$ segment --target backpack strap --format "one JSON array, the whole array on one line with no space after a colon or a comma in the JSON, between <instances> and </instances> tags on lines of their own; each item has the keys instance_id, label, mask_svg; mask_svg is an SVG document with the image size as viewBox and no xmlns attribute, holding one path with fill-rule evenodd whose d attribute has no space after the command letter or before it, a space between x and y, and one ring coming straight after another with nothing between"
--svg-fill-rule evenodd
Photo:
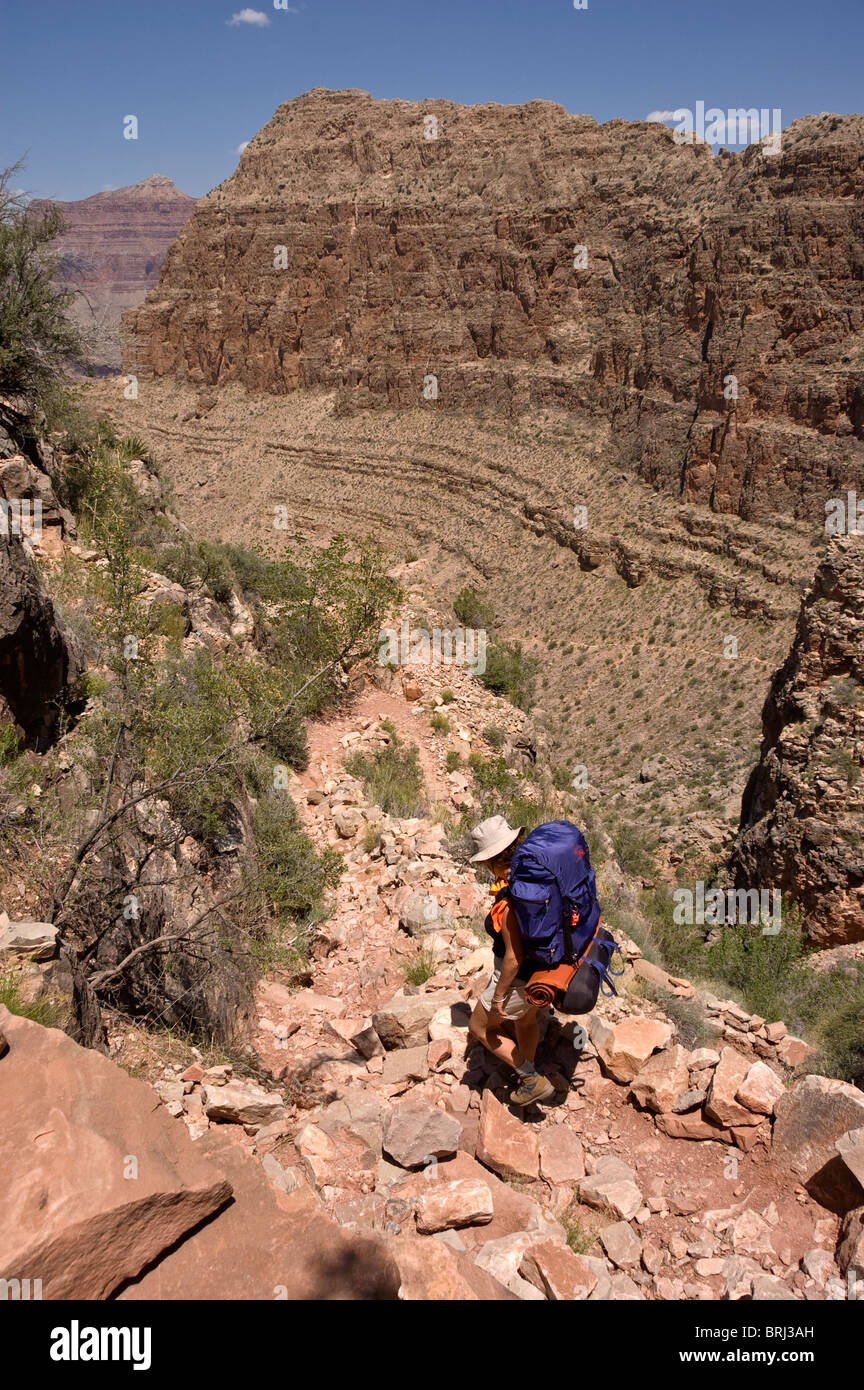
<instances>
[{"instance_id":1,"label":"backpack strap","mask_svg":"<svg viewBox=\"0 0 864 1390\"><path fill-rule=\"evenodd\" d=\"M605 998L617 997L618 992L610 976L618 977L624 973L625 965L618 971L611 970L611 960L615 950L620 953L620 947L613 939L597 941L603 919L599 919L594 933L575 965L575 971L578 971L582 964L586 964L597 973L600 979L600 992ZM595 943L599 950L608 953L605 961L587 959L587 953ZM572 965L572 935L566 922L564 926L565 939L571 958L568 962Z\"/></svg>"},{"instance_id":2,"label":"backpack strap","mask_svg":"<svg viewBox=\"0 0 864 1390\"><path fill-rule=\"evenodd\" d=\"M599 918L592 937L585 945L577 960L574 953L572 935L572 926L578 924L578 913L574 907L571 899L563 898L564 908L562 924L565 946L564 963L574 966L576 972L583 963L590 948L596 942L602 920ZM575 915L577 922L572 922Z\"/></svg>"}]
</instances>

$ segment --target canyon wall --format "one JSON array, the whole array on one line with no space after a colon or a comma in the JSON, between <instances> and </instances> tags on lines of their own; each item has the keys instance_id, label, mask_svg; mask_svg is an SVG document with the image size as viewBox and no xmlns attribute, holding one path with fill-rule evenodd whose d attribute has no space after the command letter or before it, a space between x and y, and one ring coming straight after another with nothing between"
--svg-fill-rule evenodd
<instances>
[{"instance_id":1,"label":"canyon wall","mask_svg":"<svg viewBox=\"0 0 864 1390\"><path fill-rule=\"evenodd\" d=\"M541 100L516 107L377 101L363 92L316 90L283 105L248 146L234 175L199 202L168 256L160 283L125 320L134 341L125 363L140 374L181 378L199 387L237 382L254 392L282 394L304 387L334 390L339 411L385 405L515 415L532 406L586 413L611 421L619 462L674 495L755 521L774 511L814 521L837 490L864 482L864 118L819 116L798 120L783 133L782 153L770 157L756 144L740 155L676 143L671 131L657 123L597 122Z\"/></svg>"}]
</instances>

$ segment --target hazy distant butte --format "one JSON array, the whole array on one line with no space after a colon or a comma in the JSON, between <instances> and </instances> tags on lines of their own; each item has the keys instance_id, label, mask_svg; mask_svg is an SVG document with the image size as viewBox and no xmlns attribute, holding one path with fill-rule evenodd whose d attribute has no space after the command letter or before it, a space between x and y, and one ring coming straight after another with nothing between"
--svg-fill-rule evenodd
<instances>
[{"instance_id":1,"label":"hazy distant butte","mask_svg":"<svg viewBox=\"0 0 864 1390\"><path fill-rule=\"evenodd\" d=\"M168 250L187 218L196 201L179 191L168 177L156 174L134 185L99 193L79 201L55 202L69 227L57 242L61 257L61 278L66 285L83 291L75 304L74 315L91 339L96 364L120 367L120 315L124 309L139 304L148 290L156 285ZM33 200L34 209L49 206L48 200Z\"/></svg>"}]
</instances>

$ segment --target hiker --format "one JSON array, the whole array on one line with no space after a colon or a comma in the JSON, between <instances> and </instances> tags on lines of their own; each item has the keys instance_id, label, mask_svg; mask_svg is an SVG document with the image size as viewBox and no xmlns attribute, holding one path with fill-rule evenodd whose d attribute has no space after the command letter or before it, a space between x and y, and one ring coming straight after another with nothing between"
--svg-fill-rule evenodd
<instances>
[{"instance_id":1,"label":"hiker","mask_svg":"<svg viewBox=\"0 0 864 1390\"><path fill-rule=\"evenodd\" d=\"M521 1083L510 1099L519 1106L550 1098L556 1090L550 1080L537 1072L534 1060L539 1039L538 1010L551 1005L564 1013L585 1015L594 1008L599 993L616 994L610 962L618 944L602 924L587 842L576 826L567 821L545 822L525 837L523 827L512 828L500 814L484 821L471 832L477 850L469 862L486 864L493 874L493 905L484 925L493 942L495 969L473 1012L469 1026L471 1035L518 1073ZM588 1040L584 1027L577 1025L573 1037L574 1049L580 1052ZM516 1044L501 1034L504 1022L513 1022Z\"/></svg>"},{"instance_id":2,"label":"hiker","mask_svg":"<svg viewBox=\"0 0 864 1390\"><path fill-rule=\"evenodd\" d=\"M493 1055L515 1070L521 1082L510 1098L518 1106L552 1098L556 1089L547 1078L538 1073L534 1061L539 1038L538 1007L530 1002L525 992L526 982L540 966L525 957L516 914L509 900L507 885L512 857L523 836L524 827L512 828L503 816L497 815L484 820L471 832L476 851L469 862L483 864L493 873L493 903L484 925L492 940L494 966L491 978L476 1004L469 1023L469 1033ZM515 1042L501 1033L504 1021L514 1024Z\"/></svg>"}]
</instances>

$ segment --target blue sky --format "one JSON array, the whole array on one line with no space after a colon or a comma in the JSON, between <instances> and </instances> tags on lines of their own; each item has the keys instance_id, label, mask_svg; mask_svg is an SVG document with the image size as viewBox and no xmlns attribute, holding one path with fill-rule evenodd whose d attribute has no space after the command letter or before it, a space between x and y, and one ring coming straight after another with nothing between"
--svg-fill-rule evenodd
<instances>
[{"instance_id":1,"label":"blue sky","mask_svg":"<svg viewBox=\"0 0 864 1390\"><path fill-rule=\"evenodd\" d=\"M0 27L6 59L0 93L0 164L27 154L23 183L33 195L73 199L161 172L197 197L232 173L240 146L268 121L278 104L315 86L363 88L378 97L512 103L543 97L599 119L644 119L649 112L695 106L781 108L784 126L802 114L864 110L864 0L598 0L577 11L572 0L290 0L292 11L274 9L273 0L254 0L249 7L225 0L0 0ZM122 119L132 113L139 118L139 140L123 139Z\"/></svg>"}]
</instances>

